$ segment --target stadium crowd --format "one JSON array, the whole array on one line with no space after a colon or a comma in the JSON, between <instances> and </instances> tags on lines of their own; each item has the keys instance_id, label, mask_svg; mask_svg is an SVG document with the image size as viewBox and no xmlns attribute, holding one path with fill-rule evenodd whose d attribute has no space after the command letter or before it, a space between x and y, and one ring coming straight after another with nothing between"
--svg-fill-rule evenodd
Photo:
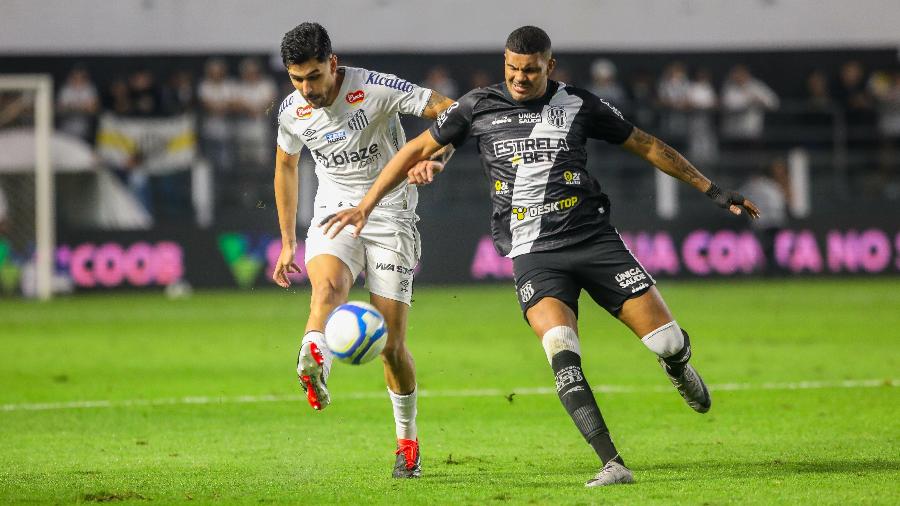
<instances>
[{"instance_id":1,"label":"stadium crowd","mask_svg":"<svg viewBox=\"0 0 900 506\"><path fill-rule=\"evenodd\" d=\"M737 64L722 76L706 68L673 61L655 71L637 70L621 76L613 59L599 58L578 72L561 60L553 78L585 87L620 108L634 123L667 139L691 159L719 175L739 181L764 172L791 147L802 146L812 150L814 163L826 166L841 163L857 188L876 198L900 199L900 68L866 70L861 62L851 59L832 69L816 69L807 76L802 92L775 92L799 88L795 84L771 83L757 77L748 65ZM103 112L125 117L159 117L190 113L195 117L200 151L213 168L216 208L245 207L270 199L275 107L292 88L276 67L268 68L263 60L249 57L242 59L209 58L201 67L182 66L166 74L143 68L126 75L105 75L77 62L59 83L55 94L57 128L92 145L96 143L98 118ZM449 65L435 65L421 75L403 75L452 98L500 79L498 67L454 74ZM137 173L140 158L113 169L148 204L169 198L165 184L153 188L159 195L149 195L148 176ZM8 94L0 96L0 128L28 123L32 98ZM428 127L419 119L408 119L411 134ZM180 199L188 207L190 199Z\"/></svg>"}]
</instances>

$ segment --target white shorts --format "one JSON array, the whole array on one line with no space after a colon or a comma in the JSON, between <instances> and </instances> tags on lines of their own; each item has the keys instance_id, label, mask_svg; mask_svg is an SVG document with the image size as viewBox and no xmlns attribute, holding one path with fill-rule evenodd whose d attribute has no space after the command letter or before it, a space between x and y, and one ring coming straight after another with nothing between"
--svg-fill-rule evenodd
<instances>
[{"instance_id":1,"label":"white shorts","mask_svg":"<svg viewBox=\"0 0 900 506\"><path fill-rule=\"evenodd\" d=\"M304 262L308 264L316 255L329 254L340 259L349 267L354 281L365 268L366 276L366 286L370 293L411 305L413 273L420 257L420 237L415 225L416 219L388 217L371 214L359 239L352 236L353 227L345 227L333 240L325 236L318 225L324 217L315 217L307 233Z\"/></svg>"}]
</instances>

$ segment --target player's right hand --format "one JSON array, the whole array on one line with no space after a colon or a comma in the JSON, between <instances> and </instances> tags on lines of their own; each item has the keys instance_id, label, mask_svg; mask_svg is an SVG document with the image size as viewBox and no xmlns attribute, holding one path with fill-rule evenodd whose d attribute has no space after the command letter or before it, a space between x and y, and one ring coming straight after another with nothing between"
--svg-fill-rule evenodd
<instances>
[{"instance_id":1,"label":"player's right hand","mask_svg":"<svg viewBox=\"0 0 900 506\"><path fill-rule=\"evenodd\" d=\"M276 284L284 288L288 288L291 284L288 273L292 272L301 273L300 267L295 263L296 245L283 243L282 249L274 269L272 277Z\"/></svg>"},{"instance_id":2,"label":"player's right hand","mask_svg":"<svg viewBox=\"0 0 900 506\"><path fill-rule=\"evenodd\" d=\"M357 207L353 207L338 212L327 217L320 222L319 227L323 228L323 234L333 240L344 227L351 225L356 228L352 233L353 237L359 237L359 236L367 221L367 214Z\"/></svg>"},{"instance_id":3,"label":"player's right hand","mask_svg":"<svg viewBox=\"0 0 900 506\"><path fill-rule=\"evenodd\" d=\"M433 182L434 176L443 171L444 167L443 163L431 160L422 160L410 169L408 173L408 184L425 185Z\"/></svg>"},{"instance_id":4,"label":"player's right hand","mask_svg":"<svg viewBox=\"0 0 900 506\"><path fill-rule=\"evenodd\" d=\"M741 193L731 190L724 190L712 183L709 189L705 194L710 198L721 208L729 210L732 214L741 215L743 210L749 215L751 219L757 219L760 215L760 210L753 202L745 198Z\"/></svg>"}]
</instances>

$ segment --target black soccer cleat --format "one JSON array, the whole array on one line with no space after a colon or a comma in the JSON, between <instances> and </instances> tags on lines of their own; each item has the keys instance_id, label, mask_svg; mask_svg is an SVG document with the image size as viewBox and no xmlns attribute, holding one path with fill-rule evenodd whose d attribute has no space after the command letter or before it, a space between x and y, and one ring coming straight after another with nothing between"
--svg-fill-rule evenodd
<instances>
[{"instance_id":1,"label":"black soccer cleat","mask_svg":"<svg viewBox=\"0 0 900 506\"><path fill-rule=\"evenodd\" d=\"M421 475L421 459L419 449L418 440L398 439L398 447L395 453L397 456L392 474L393 478L419 478Z\"/></svg>"}]
</instances>

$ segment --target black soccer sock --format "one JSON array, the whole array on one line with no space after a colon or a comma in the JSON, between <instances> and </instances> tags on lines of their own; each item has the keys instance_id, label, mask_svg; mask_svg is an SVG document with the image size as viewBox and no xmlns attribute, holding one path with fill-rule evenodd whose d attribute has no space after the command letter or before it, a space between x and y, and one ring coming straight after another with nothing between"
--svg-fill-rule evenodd
<instances>
[{"instance_id":1,"label":"black soccer sock","mask_svg":"<svg viewBox=\"0 0 900 506\"><path fill-rule=\"evenodd\" d=\"M691 347L688 333L682 329L682 333L684 341L684 345L680 351L668 357L664 357L663 359L669 371L673 376L677 377L681 376L691 356Z\"/></svg>"},{"instance_id":2,"label":"black soccer sock","mask_svg":"<svg viewBox=\"0 0 900 506\"><path fill-rule=\"evenodd\" d=\"M604 421L591 389L584 376L581 366L581 357L575 352L568 350L564 350L555 354L552 358L551 363L555 376L557 393L564 407L586 440L594 449L604 465L611 460L615 460L624 466L624 462L619 455L610 437L609 431Z\"/></svg>"}]
</instances>

